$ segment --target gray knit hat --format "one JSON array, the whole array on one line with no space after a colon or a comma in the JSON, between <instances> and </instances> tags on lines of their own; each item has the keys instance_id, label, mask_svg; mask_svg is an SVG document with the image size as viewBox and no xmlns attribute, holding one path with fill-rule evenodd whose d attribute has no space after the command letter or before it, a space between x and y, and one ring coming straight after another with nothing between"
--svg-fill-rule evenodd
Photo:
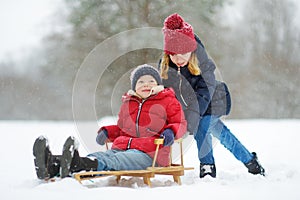
<instances>
[{"instance_id":1,"label":"gray knit hat","mask_svg":"<svg viewBox=\"0 0 300 200\"><path fill-rule=\"evenodd\" d=\"M152 66L147 64L143 64L135 68L131 73L130 79L131 81L131 86L132 90L135 90L135 88L137 81L141 76L146 75L150 75L155 79L158 84L158 85L162 85L162 81L159 73L157 69Z\"/></svg>"}]
</instances>

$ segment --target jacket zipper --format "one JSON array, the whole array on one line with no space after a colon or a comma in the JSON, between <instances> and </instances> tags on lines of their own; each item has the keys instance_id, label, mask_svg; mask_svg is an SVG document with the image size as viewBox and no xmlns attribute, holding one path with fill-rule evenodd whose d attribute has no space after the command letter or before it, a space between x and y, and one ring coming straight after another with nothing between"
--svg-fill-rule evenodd
<instances>
[{"instance_id":1,"label":"jacket zipper","mask_svg":"<svg viewBox=\"0 0 300 200\"><path fill-rule=\"evenodd\" d=\"M158 94L154 95L150 97L147 98L147 99L143 99L141 102L136 100L139 104L137 117L136 118L136 125L135 123L136 127L136 131L137 137L140 137L139 126L139 120L142 107L142 106L146 100L148 100L150 98L152 98Z\"/></svg>"},{"instance_id":2,"label":"jacket zipper","mask_svg":"<svg viewBox=\"0 0 300 200\"><path fill-rule=\"evenodd\" d=\"M182 94L182 78L180 70L180 67L178 67L178 71L176 72L178 72L179 80L179 90L180 96L185 106L188 107L188 106Z\"/></svg>"},{"instance_id":3,"label":"jacket zipper","mask_svg":"<svg viewBox=\"0 0 300 200\"><path fill-rule=\"evenodd\" d=\"M140 137L139 128L139 120L142 106L145 100L142 100L142 102L139 102L138 115L137 113L136 122L136 131L137 137Z\"/></svg>"}]
</instances>

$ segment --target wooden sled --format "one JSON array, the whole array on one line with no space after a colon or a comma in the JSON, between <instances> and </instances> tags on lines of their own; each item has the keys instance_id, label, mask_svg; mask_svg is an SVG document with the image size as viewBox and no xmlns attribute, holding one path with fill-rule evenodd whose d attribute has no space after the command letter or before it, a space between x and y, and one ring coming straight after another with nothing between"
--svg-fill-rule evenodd
<instances>
[{"instance_id":1,"label":"wooden sled","mask_svg":"<svg viewBox=\"0 0 300 200\"><path fill-rule=\"evenodd\" d=\"M117 183L118 183L122 176L140 177L143 178L144 183L150 187L151 187L151 182L150 178L154 178L156 174L161 175L169 175L173 176L173 181L180 185L181 185L181 181L180 176L184 175L184 171L187 170L191 170L195 169L191 167L185 168L183 162L183 157L182 138L181 138L174 141L175 143L179 143L180 149L180 164L174 164L172 161L172 145L171 147L170 162L169 166L165 167L155 167L156 160L158 155L159 145L163 145L163 139L157 139L153 142L156 144L156 148L155 155L153 161L152 166L144 170L132 170L110 171L100 171L82 172L74 174L74 178L80 182L81 184L83 180L90 180L95 178L99 178L109 176L116 176Z\"/></svg>"}]
</instances>

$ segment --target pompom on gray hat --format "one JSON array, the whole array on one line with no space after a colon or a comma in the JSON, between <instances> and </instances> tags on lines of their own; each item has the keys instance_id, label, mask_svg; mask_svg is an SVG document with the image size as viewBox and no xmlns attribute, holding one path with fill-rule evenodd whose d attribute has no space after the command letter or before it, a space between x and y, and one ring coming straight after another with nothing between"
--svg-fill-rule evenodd
<instances>
[{"instance_id":1,"label":"pompom on gray hat","mask_svg":"<svg viewBox=\"0 0 300 200\"><path fill-rule=\"evenodd\" d=\"M158 70L152 66L147 64L143 64L135 68L131 73L130 79L131 81L131 86L132 90L135 90L135 88L137 81L141 76L146 75L150 75L155 79L158 84L158 85L162 85L162 80L161 78Z\"/></svg>"}]
</instances>

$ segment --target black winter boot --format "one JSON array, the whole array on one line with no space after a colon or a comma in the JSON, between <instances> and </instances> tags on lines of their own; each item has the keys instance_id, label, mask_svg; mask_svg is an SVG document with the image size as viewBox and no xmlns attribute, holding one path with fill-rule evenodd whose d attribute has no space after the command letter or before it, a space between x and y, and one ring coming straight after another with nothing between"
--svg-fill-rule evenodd
<instances>
[{"instance_id":1,"label":"black winter boot","mask_svg":"<svg viewBox=\"0 0 300 200\"><path fill-rule=\"evenodd\" d=\"M252 160L244 165L248 168L248 172L254 174L259 174L265 176L265 171L263 167L262 167L258 161L257 154L254 152L252 152L253 156Z\"/></svg>"},{"instance_id":2,"label":"black winter boot","mask_svg":"<svg viewBox=\"0 0 300 200\"><path fill-rule=\"evenodd\" d=\"M88 171L97 171L98 163L98 162L96 159L92 159L87 157L80 157L78 152L79 151L75 150L71 164L70 171L72 172L70 173L79 172L83 170Z\"/></svg>"},{"instance_id":3,"label":"black winter boot","mask_svg":"<svg viewBox=\"0 0 300 200\"><path fill-rule=\"evenodd\" d=\"M41 179L47 179L52 178L56 176L59 176L60 162L60 156L52 155L52 154L49 148L48 141L45 137L41 136L40 137L36 139L33 148L34 161L36 173L38 178Z\"/></svg>"},{"instance_id":4,"label":"black winter boot","mask_svg":"<svg viewBox=\"0 0 300 200\"><path fill-rule=\"evenodd\" d=\"M70 136L66 141L63 148L63 152L61 160L61 176L62 178L69 177L73 174L71 173L78 172L83 170L90 171L96 171L97 169L98 163L96 159L94 160L91 159L86 157L80 157L78 151L78 147L74 138Z\"/></svg>"},{"instance_id":5,"label":"black winter boot","mask_svg":"<svg viewBox=\"0 0 300 200\"><path fill-rule=\"evenodd\" d=\"M216 177L216 169L215 164L204 164L200 163L200 173L199 177L202 178L206 176L207 175L209 175L214 178Z\"/></svg>"},{"instance_id":6,"label":"black winter boot","mask_svg":"<svg viewBox=\"0 0 300 200\"><path fill-rule=\"evenodd\" d=\"M55 176L58 177L60 176L60 163L61 155L52 155L49 160L48 165L47 167L50 178L55 177Z\"/></svg>"}]
</instances>

